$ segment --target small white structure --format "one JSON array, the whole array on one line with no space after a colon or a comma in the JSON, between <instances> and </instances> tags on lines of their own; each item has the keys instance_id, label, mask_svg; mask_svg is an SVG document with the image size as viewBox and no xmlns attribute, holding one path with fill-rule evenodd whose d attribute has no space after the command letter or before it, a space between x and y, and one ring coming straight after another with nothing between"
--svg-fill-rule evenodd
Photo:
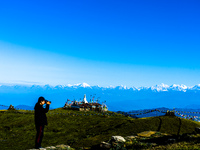
<instances>
[{"instance_id":1,"label":"small white structure","mask_svg":"<svg viewBox=\"0 0 200 150\"><path fill-rule=\"evenodd\" d=\"M84 103L88 103L86 98L86 94L84 94L83 104Z\"/></svg>"}]
</instances>

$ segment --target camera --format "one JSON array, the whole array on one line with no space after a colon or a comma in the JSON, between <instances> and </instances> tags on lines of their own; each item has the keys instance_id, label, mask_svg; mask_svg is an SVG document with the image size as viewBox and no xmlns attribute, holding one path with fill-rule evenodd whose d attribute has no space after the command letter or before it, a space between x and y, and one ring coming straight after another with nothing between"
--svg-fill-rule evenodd
<instances>
[{"instance_id":1,"label":"camera","mask_svg":"<svg viewBox=\"0 0 200 150\"><path fill-rule=\"evenodd\" d=\"M51 105L51 101L45 100L45 104L47 104L48 101Z\"/></svg>"}]
</instances>

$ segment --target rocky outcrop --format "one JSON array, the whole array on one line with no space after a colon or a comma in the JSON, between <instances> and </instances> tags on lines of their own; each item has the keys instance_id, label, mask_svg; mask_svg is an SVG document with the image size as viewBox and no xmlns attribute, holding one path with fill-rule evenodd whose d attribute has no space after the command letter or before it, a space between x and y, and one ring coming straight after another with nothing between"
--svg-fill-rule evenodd
<instances>
[{"instance_id":1,"label":"rocky outcrop","mask_svg":"<svg viewBox=\"0 0 200 150\"><path fill-rule=\"evenodd\" d=\"M112 136L110 140L107 142L101 142L100 147L101 148L106 150L110 150L111 149L116 150L121 149L119 150L136 149L142 149L151 148L164 144L173 144L177 142L177 140L174 136L163 133L162 133L155 131L144 131L139 133L138 133L135 135L128 136L124 137L120 136Z\"/></svg>"},{"instance_id":2,"label":"rocky outcrop","mask_svg":"<svg viewBox=\"0 0 200 150\"><path fill-rule=\"evenodd\" d=\"M101 141L100 148L104 149L117 148L117 147L122 148L122 145L127 141L121 136L112 136L110 141L108 142L102 142Z\"/></svg>"},{"instance_id":3,"label":"rocky outcrop","mask_svg":"<svg viewBox=\"0 0 200 150\"><path fill-rule=\"evenodd\" d=\"M121 136L112 136L111 140L115 142L126 142L126 140Z\"/></svg>"}]
</instances>

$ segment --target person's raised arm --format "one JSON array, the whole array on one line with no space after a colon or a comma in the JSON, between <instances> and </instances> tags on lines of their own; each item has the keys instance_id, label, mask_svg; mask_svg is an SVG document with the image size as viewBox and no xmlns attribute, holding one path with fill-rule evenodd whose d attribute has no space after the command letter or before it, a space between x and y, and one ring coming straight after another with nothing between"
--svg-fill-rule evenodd
<instances>
[{"instance_id":1,"label":"person's raised arm","mask_svg":"<svg viewBox=\"0 0 200 150\"><path fill-rule=\"evenodd\" d=\"M45 106L44 111L46 114L49 110L49 105L51 104L46 104L46 108Z\"/></svg>"}]
</instances>

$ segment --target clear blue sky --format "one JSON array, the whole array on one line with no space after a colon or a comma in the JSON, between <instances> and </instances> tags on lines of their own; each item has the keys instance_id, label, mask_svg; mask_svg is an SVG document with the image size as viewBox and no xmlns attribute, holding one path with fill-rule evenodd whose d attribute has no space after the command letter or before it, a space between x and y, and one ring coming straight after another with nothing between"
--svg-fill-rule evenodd
<instances>
[{"instance_id":1,"label":"clear blue sky","mask_svg":"<svg viewBox=\"0 0 200 150\"><path fill-rule=\"evenodd\" d=\"M84 82L93 85L107 86L111 85L144 86L151 86L162 83L169 84L185 84L189 86L200 83L200 15L200 0L194 0L109 0L29 0L31 1L23 0L18 1L12 0L0 1L0 83L7 83L19 82L37 84L74 84Z\"/></svg>"}]
</instances>

